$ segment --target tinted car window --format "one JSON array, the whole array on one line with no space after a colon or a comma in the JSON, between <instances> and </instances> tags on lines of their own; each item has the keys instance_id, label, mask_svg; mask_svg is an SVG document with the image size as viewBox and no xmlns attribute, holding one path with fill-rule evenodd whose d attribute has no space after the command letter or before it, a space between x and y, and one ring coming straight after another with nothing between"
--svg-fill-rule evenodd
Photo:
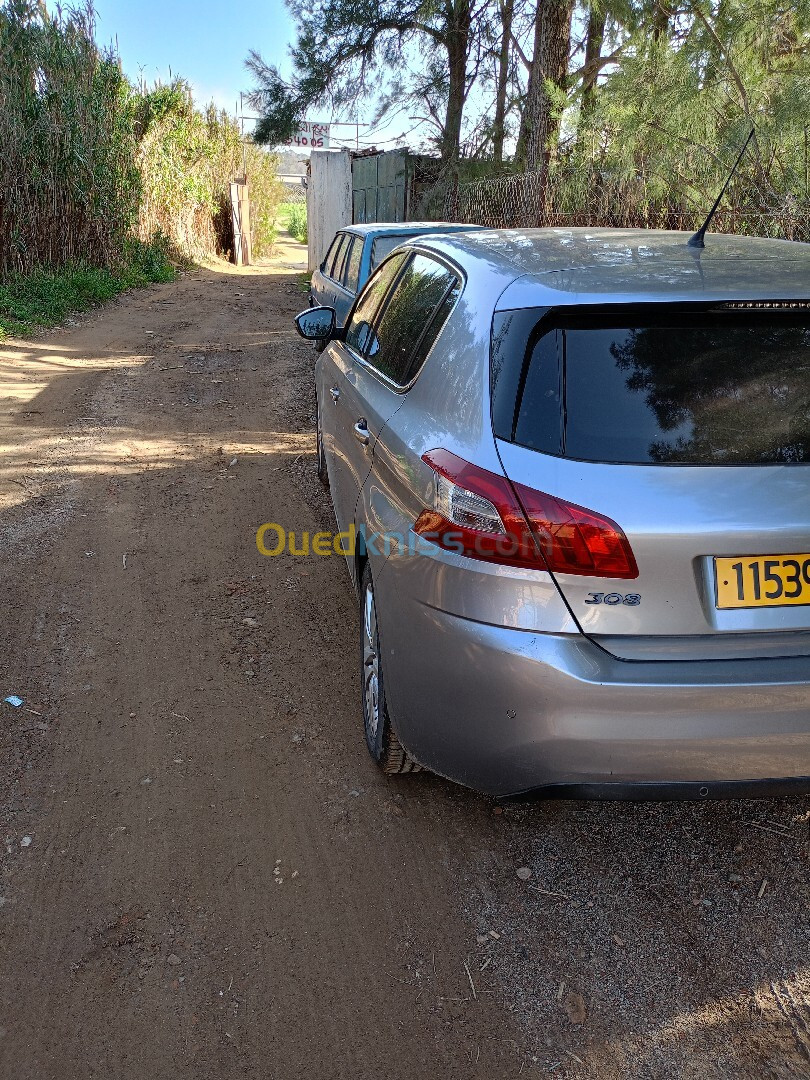
<instances>
[{"instance_id":1,"label":"tinted car window","mask_svg":"<svg viewBox=\"0 0 810 1080\"><path fill-rule=\"evenodd\" d=\"M505 435L509 410L503 401L492 411L497 433L532 448L587 461L644 464L751 464L810 461L810 328L795 319L770 315L680 314L677 319L663 315L650 322L638 316L622 325L580 325L560 319L530 347L512 342L522 357L521 374L513 385L511 434ZM493 363L493 401L511 383L502 362L497 370ZM549 430L562 432L556 451ZM502 349L494 339L493 362ZM558 378L564 386L564 409L559 392Z\"/></svg>"},{"instance_id":2,"label":"tinted car window","mask_svg":"<svg viewBox=\"0 0 810 1080\"><path fill-rule=\"evenodd\" d=\"M394 236L382 236L375 239L372 246L370 263L372 269L379 265L386 256L398 246L405 241L408 237L400 235Z\"/></svg>"},{"instance_id":3,"label":"tinted car window","mask_svg":"<svg viewBox=\"0 0 810 1080\"><path fill-rule=\"evenodd\" d=\"M453 277L445 296L417 344L402 383L410 382L420 371L434 343L456 303L461 290L461 283L457 278Z\"/></svg>"},{"instance_id":4,"label":"tinted car window","mask_svg":"<svg viewBox=\"0 0 810 1080\"><path fill-rule=\"evenodd\" d=\"M327 262L326 274L334 280L338 280L342 263L349 237L344 233L339 234L339 241L338 245L335 249L331 262Z\"/></svg>"},{"instance_id":5,"label":"tinted car window","mask_svg":"<svg viewBox=\"0 0 810 1080\"><path fill-rule=\"evenodd\" d=\"M403 252L402 256L396 256L385 262L369 279L357 300L346 329L346 344L362 355L370 348L375 348L376 339L373 334L373 324L381 304L385 297L391 284L405 261L406 256Z\"/></svg>"},{"instance_id":6,"label":"tinted car window","mask_svg":"<svg viewBox=\"0 0 810 1080\"><path fill-rule=\"evenodd\" d=\"M431 344L441 327L440 323L433 333L434 319L440 305L444 306L447 295L458 282L457 276L443 264L418 252L410 258L385 307L376 329L376 339L373 349L368 351L368 358L378 370L398 385L404 385L412 376L414 357L427 336L432 333ZM420 355L423 361L430 344ZM443 318L450 312L448 307Z\"/></svg>"},{"instance_id":7,"label":"tinted car window","mask_svg":"<svg viewBox=\"0 0 810 1080\"><path fill-rule=\"evenodd\" d=\"M334 238L321 264L320 268L323 273L328 274L342 239L343 234L338 233Z\"/></svg>"},{"instance_id":8,"label":"tinted car window","mask_svg":"<svg viewBox=\"0 0 810 1080\"><path fill-rule=\"evenodd\" d=\"M344 284L347 290L353 293L357 293L360 265L363 248L363 240L359 237L355 237L349 256L347 260L344 275Z\"/></svg>"}]
</instances>

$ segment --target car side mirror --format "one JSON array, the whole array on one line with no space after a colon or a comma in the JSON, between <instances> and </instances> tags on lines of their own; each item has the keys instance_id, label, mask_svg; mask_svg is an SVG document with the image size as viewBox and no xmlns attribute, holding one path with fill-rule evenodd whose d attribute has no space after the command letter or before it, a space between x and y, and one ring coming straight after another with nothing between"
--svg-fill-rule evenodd
<instances>
[{"instance_id":1,"label":"car side mirror","mask_svg":"<svg viewBox=\"0 0 810 1080\"><path fill-rule=\"evenodd\" d=\"M295 324L300 335L308 340L330 340L334 335L336 323L336 314L334 308L322 306L308 309L298 314L295 318Z\"/></svg>"}]
</instances>

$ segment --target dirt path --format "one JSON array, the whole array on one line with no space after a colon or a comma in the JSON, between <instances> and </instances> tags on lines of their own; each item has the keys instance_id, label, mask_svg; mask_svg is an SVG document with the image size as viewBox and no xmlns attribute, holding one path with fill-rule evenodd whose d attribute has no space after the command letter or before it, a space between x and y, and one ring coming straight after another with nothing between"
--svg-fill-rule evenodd
<instances>
[{"instance_id":1,"label":"dirt path","mask_svg":"<svg viewBox=\"0 0 810 1080\"><path fill-rule=\"evenodd\" d=\"M0 705L0 1073L4 1080L192 1077L196 1080L559 1076L563 1077L810 1077L807 855L806 802L664 807L569 804L507 809L430 777L386 781L366 757L358 712L355 602L338 558L261 558L253 541L257 525L270 519L297 531L331 527L331 511L314 475L313 354L293 333L290 316L305 305L294 244L282 248L274 266L238 271L223 265L120 299L93 318L37 342L0 345L0 698L19 693L25 706Z\"/></svg>"}]
</instances>

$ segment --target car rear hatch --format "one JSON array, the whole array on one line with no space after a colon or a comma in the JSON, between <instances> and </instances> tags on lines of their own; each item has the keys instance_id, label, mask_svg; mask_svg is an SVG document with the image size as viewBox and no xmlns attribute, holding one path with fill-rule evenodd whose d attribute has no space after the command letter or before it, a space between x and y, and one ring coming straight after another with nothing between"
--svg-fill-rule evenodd
<instances>
[{"instance_id":1,"label":"car rear hatch","mask_svg":"<svg viewBox=\"0 0 810 1080\"><path fill-rule=\"evenodd\" d=\"M531 519L532 492L542 492L574 507L571 524L544 523L542 512L534 512L533 533L552 560L555 537L576 528L577 506L604 520L609 542L629 546L627 565L606 573L584 566L551 568L557 584L580 629L618 659L694 659L810 655L810 313L786 309L753 310L736 305L649 305L593 310L526 310L497 313L493 333L493 420L501 461Z\"/></svg>"}]
</instances>

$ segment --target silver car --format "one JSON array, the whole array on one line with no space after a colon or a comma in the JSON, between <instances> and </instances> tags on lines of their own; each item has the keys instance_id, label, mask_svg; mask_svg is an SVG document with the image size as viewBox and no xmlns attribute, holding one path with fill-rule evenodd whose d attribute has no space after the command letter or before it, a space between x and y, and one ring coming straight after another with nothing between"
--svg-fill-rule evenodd
<instances>
[{"instance_id":1,"label":"silver car","mask_svg":"<svg viewBox=\"0 0 810 1080\"><path fill-rule=\"evenodd\" d=\"M297 321L304 336L332 338L316 364L319 471L329 485L361 611L362 641L358 656L366 737L370 753L388 773L420 767L496 796L711 797L810 792L810 245L716 235L697 251L682 233L572 229L483 232L413 240L378 266L342 328L327 308L303 312Z\"/></svg>"}]
</instances>

